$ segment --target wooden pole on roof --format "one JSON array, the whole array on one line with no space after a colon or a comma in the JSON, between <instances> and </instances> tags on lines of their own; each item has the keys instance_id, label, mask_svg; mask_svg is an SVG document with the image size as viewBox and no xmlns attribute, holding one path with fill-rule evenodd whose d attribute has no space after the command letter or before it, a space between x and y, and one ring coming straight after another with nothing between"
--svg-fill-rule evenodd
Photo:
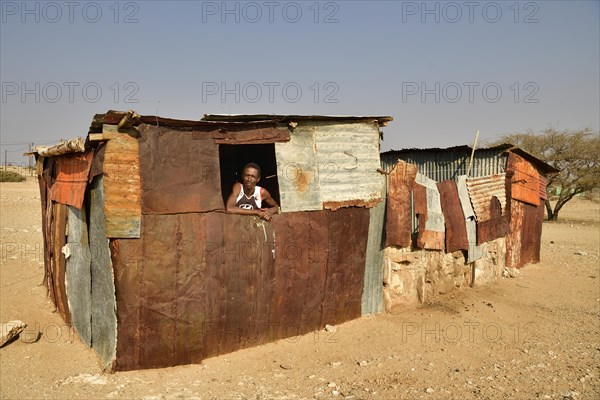
<instances>
[{"instance_id":1,"label":"wooden pole on roof","mask_svg":"<svg viewBox=\"0 0 600 400\"><path fill-rule=\"evenodd\" d=\"M473 146L467 173L467 176L470 176L474 157L474 153L477 145L479 133L479 130L477 130Z\"/></svg>"}]
</instances>

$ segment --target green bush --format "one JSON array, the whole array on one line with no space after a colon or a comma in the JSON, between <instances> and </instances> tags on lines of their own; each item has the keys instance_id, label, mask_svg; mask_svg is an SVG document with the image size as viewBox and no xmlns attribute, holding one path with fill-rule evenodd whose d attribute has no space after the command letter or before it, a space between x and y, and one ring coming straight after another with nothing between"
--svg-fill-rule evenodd
<instances>
[{"instance_id":1,"label":"green bush","mask_svg":"<svg viewBox=\"0 0 600 400\"><path fill-rule=\"evenodd\" d=\"M0 171L0 182L21 182L26 180L26 178L22 175L18 173L11 171Z\"/></svg>"}]
</instances>

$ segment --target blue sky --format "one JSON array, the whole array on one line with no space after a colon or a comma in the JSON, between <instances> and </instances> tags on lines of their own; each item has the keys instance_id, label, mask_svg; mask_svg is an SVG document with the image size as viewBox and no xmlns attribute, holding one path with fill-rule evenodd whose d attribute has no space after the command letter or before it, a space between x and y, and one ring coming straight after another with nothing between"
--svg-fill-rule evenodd
<instances>
[{"instance_id":1,"label":"blue sky","mask_svg":"<svg viewBox=\"0 0 600 400\"><path fill-rule=\"evenodd\" d=\"M252 113L354 115L391 115L395 119L384 130L383 150L416 147L443 147L472 143L476 129L486 141L503 134L554 127L561 129L600 128L600 6L598 1L458 1L454 2L390 1L258 1L254 2L188 1L107 1L41 2L1 1L0 72L2 91L0 122L2 162L7 149L9 162L25 162L20 156L27 143L43 144L86 134L93 115L110 109L135 111L174 118L199 119L206 113Z\"/></svg>"}]
</instances>

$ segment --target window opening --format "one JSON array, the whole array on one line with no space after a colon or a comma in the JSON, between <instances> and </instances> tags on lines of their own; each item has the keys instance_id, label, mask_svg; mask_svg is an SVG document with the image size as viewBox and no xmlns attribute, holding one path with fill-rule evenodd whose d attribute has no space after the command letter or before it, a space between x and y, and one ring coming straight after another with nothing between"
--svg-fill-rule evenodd
<instances>
[{"instance_id":1,"label":"window opening","mask_svg":"<svg viewBox=\"0 0 600 400\"><path fill-rule=\"evenodd\" d=\"M261 176L258 185L265 188L271 195L276 202L280 204L279 186L277 176L277 168L275 154L275 144L269 144L219 145L220 176L221 178L221 190L223 198L223 204L225 205L235 183L241 183L242 168L249 162L253 162L259 165L261 169Z\"/></svg>"}]
</instances>

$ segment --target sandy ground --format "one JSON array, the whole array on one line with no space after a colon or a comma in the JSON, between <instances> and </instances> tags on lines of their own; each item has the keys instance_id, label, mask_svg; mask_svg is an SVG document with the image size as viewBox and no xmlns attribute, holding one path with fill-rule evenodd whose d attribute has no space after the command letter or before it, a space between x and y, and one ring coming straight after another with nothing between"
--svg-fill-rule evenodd
<instances>
[{"instance_id":1,"label":"sandy ground","mask_svg":"<svg viewBox=\"0 0 600 400\"><path fill-rule=\"evenodd\" d=\"M0 397L8 399L28 398L79 399L103 398L122 399L357 399L600 399L600 208L598 203L580 200L567 204L560 215L562 221L543 224L542 263L525 266L517 278L502 279L489 286L472 288L444 296L438 304L355 320L338 326L335 333L317 332L205 360L203 364L102 375L94 352L87 349L66 327L47 299L42 282L43 266L39 194L35 180L24 183L0 183L0 226L2 253L0 268L0 321L21 319L44 334L38 342L29 344L19 339L0 349Z\"/></svg>"}]
</instances>

